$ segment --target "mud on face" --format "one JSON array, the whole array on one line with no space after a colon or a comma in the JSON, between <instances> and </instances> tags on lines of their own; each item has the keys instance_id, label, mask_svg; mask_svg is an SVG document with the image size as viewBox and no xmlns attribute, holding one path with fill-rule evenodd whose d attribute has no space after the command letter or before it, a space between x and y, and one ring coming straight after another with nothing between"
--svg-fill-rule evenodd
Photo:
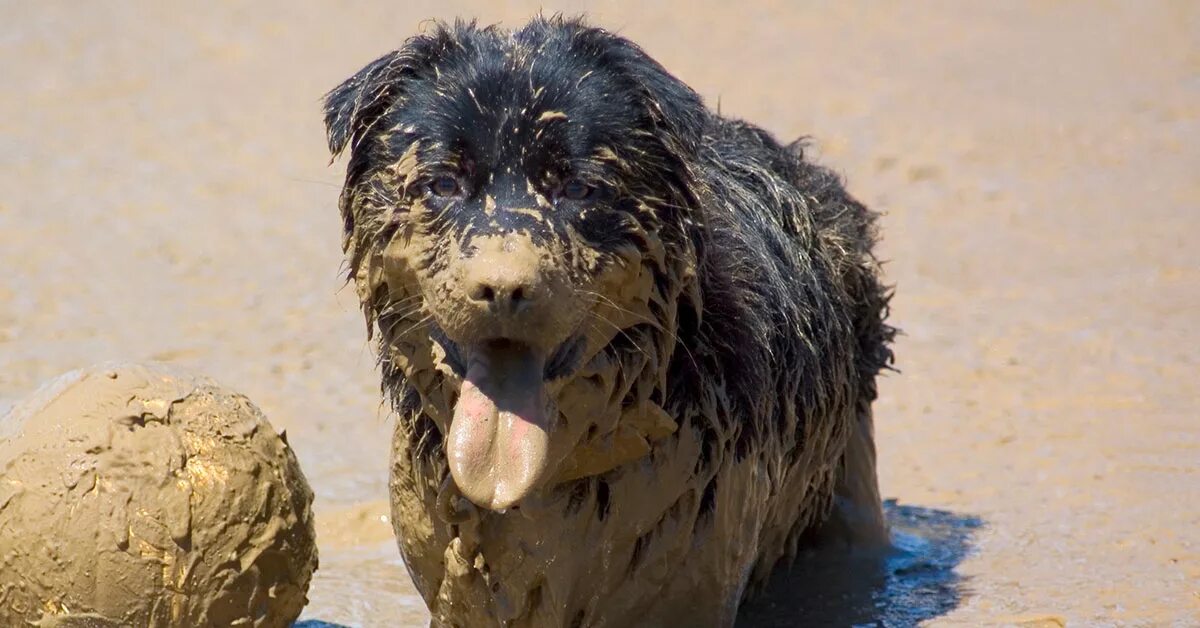
<instances>
[{"instance_id":1,"label":"mud on face","mask_svg":"<svg viewBox=\"0 0 1200 628\"><path fill-rule=\"evenodd\" d=\"M549 481L601 472L647 450L646 439L664 431L658 402L676 331L676 301L696 265L688 236L689 174L678 154L690 139L686 112L663 112L661 102L691 102L695 97L632 45L600 31L567 32L536 22L516 33L460 25L411 39L405 47L374 62L327 95L326 115L331 151L351 150L341 205L345 226L345 251L370 327L379 329L385 381L431 449L443 448L453 477L463 494L481 507L504 510ZM621 415L638 408L629 422L653 426L640 431L619 430ZM599 457L588 452L589 443L613 452ZM665 99L660 91L686 90Z\"/></svg>"}]
</instances>

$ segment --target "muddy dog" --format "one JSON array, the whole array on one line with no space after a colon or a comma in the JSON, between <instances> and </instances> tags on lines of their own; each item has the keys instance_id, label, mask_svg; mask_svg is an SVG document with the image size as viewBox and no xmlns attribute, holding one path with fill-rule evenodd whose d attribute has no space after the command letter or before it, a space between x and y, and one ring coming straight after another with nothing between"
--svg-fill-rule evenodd
<instances>
[{"instance_id":1,"label":"muddy dog","mask_svg":"<svg viewBox=\"0 0 1200 628\"><path fill-rule=\"evenodd\" d=\"M516 32L471 24L437 25L364 68L326 96L325 117L332 154L350 150L341 208L346 258L372 334L377 333L383 388L397 413L391 474L393 524L408 567L438 626L723 626L732 624L740 601L777 564L813 536L885 539L876 483L871 411L877 373L891 362L886 290L879 281L873 214L847 194L835 174L804 161L800 145L782 146L760 128L707 111L699 96L628 40L576 20L540 17Z\"/></svg>"}]
</instances>

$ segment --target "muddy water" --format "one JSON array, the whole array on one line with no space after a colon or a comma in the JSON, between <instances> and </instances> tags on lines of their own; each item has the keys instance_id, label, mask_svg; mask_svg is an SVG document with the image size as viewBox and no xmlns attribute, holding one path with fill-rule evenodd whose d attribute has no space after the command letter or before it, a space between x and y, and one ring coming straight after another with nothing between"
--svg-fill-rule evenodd
<instances>
[{"instance_id":1,"label":"muddy water","mask_svg":"<svg viewBox=\"0 0 1200 628\"><path fill-rule=\"evenodd\" d=\"M589 8L598 21L634 38L725 112L757 121L783 137L812 135L820 159L844 172L860 198L886 213L884 254L895 297L900 372L885 379L877 413L881 483L897 533L897 551L882 561L816 557L772 583L766 600L747 609L744 625L785 625L798 610L835 623L1195 625L1200 622L1200 417L1196 417L1200 255L1191 240L1200 223L1200 13L1196 3L760 3L739 7L603 2ZM0 329L0 408L62 371L100 360L162 360L210 374L251 396L291 441L314 488L322 559L305 617L349 626L421 625L424 614L391 541L385 501L388 427L353 292L341 289L336 195L341 170L328 167L317 108L320 94L434 16L471 15L514 23L538 3L355 3L313 9L278 3L210 7L113 2L100 5L0 3Z\"/></svg>"}]
</instances>

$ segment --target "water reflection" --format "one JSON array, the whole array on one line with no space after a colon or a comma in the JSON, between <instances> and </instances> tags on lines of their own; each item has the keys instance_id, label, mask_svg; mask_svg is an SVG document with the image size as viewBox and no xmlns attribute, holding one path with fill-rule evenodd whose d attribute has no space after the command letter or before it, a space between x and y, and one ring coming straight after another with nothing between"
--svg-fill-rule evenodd
<instances>
[{"instance_id":1,"label":"water reflection","mask_svg":"<svg viewBox=\"0 0 1200 628\"><path fill-rule=\"evenodd\" d=\"M773 575L762 593L744 605L739 613L737 628L776 628L804 626L907 627L946 614L958 605L965 591L966 581L954 571L969 551L973 534L983 523L977 517L917 506L899 505L893 500L885 502L885 511L892 531L893 547L887 553L857 554L840 549L808 552L799 557L791 569L782 568Z\"/></svg>"}]
</instances>

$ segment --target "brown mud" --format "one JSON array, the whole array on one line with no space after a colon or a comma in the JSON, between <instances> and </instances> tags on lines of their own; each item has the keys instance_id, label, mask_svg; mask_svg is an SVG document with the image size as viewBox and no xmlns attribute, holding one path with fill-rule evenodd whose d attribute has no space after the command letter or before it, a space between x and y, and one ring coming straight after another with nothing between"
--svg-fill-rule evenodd
<instances>
[{"instance_id":1,"label":"brown mud","mask_svg":"<svg viewBox=\"0 0 1200 628\"><path fill-rule=\"evenodd\" d=\"M1200 622L1200 444L1198 376L1200 255L1190 236L1200 228L1200 56L1200 12L1192 2L1063 3L842 3L658 4L618 2L567 5L634 39L727 114L748 118L785 138L811 134L822 162L843 171L860 199L882 212L887 279L897 285L893 321L906 332L896 345L900 373L882 378L876 418L880 481L898 549L883 561L838 557L803 562L767 587L768 599L744 609L744 626L782 625L799 610L826 622L955 625L1189 625ZM287 433L313 485L322 556L304 616L350 626L422 626L428 618L394 547L386 498L390 422L380 409L378 383L352 289L338 291L340 167L328 168L318 99L325 90L435 16L474 15L485 21L523 22L539 3L363 3L302 9L279 2L206 8L112 1L103 5L0 4L0 69L7 95L0 103L0 394L2 407L64 370L107 359L166 360L238 385Z\"/></svg>"},{"instance_id":2,"label":"brown mud","mask_svg":"<svg viewBox=\"0 0 1200 628\"><path fill-rule=\"evenodd\" d=\"M289 626L301 613L317 558L311 509L312 493L288 445L246 398L220 388L211 381L159 366L109 365L74 371L55 380L0 419L0 625L107 626L245 625L265 628Z\"/></svg>"}]
</instances>

